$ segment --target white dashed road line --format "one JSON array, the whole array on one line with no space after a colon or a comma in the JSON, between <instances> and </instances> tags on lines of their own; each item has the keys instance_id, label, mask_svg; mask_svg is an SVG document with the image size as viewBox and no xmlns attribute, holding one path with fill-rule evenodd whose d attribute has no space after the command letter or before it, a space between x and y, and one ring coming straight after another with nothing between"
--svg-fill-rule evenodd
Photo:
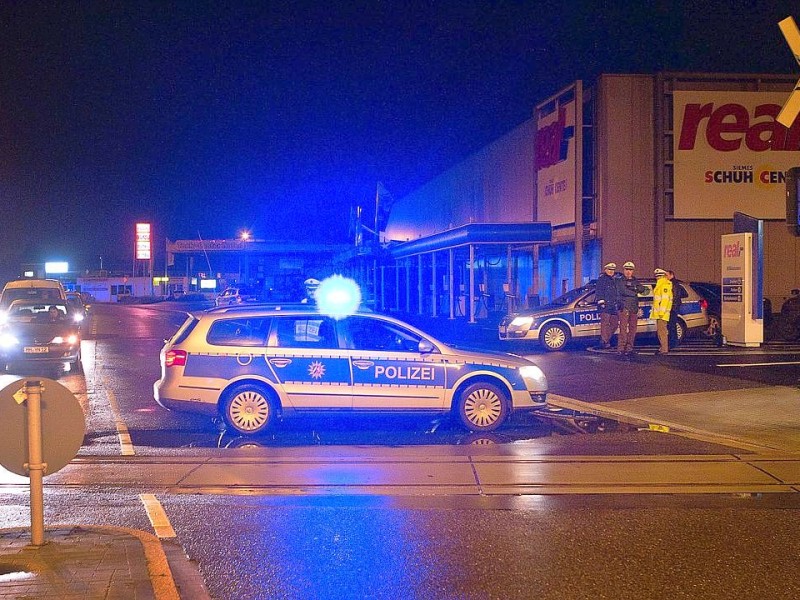
<instances>
[{"instance_id":1,"label":"white dashed road line","mask_svg":"<svg viewBox=\"0 0 800 600\"><path fill-rule=\"evenodd\" d=\"M153 494L140 494L140 498L143 504L149 519L157 537L161 539L175 538L176 534L161 504Z\"/></svg>"}]
</instances>

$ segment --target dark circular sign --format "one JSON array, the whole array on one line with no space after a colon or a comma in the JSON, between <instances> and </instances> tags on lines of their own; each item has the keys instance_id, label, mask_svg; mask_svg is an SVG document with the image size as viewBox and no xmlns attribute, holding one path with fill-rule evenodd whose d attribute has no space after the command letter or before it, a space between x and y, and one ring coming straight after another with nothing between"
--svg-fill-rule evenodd
<instances>
[{"instance_id":1,"label":"dark circular sign","mask_svg":"<svg viewBox=\"0 0 800 600\"><path fill-rule=\"evenodd\" d=\"M24 386L40 381L41 389L42 452L43 461L47 466L45 475L51 474L61 469L75 457L83 442L85 431L85 420L83 412L77 399L66 387L54 380L40 377L21 377L6 375L0 377L0 421L3 425L4 432L0 439L0 464L10 472L27 477L28 473L24 466L28 461L28 401L18 402L22 397Z\"/></svg>"}]
</instances>

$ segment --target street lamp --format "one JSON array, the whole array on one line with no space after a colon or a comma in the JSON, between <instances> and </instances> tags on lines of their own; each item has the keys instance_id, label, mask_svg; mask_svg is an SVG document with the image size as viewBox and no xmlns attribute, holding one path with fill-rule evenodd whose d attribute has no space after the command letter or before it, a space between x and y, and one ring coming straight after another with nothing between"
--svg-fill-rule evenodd
<instances>
[{"instance_id":1,"label":"street lamp","mask_svg":"<svg viewBox=\"0 0 800 600\"><path fill-rule=\"evenodd\" d=\"M247 259L246 248L243 249L245 261L244 262L244 275L245 279L244 283L248 283L248 274L249 268ZM248 230L241 230L239 236L240 240L246 243L250 241L251 235ZM239 283L242 283L242 257L240 254L239 259L239 278L238 276Z\"/></svg>"}]
</instances>

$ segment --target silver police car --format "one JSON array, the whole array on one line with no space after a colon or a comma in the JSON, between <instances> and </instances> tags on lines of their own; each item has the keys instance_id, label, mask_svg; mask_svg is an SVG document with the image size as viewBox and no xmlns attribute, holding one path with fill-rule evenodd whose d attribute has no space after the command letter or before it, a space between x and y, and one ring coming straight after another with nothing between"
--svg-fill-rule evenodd
<instances>
[{"instance_id":1,"label":"silver police car","mask_svg":"<svg viewBox=\"0 0 800 600\"><path fill-rule=\"evenodd\" d=\"M160 352L161 378L153 384L155 400L165 408L221 415L229 427L244 435L262 434L277 419L293 413L320 411L435 413L453 413L472 432L494 431L514 412L533 411L546 405L547 379L539 367L527 359L510 354L477 352L453 348L390 316L361 311L339 320L322 314L313 306L276 307L254 305L216 308L189 316Z\"/></svg>"},{"instance_id":2,"label":"silver police car","mask_svg":"<svg viewBox=\"0 0 800 600\"><path fill-rule=\"evenodd\" d=\"M595 281L586 285L572 290L541 307L524 311L504 317L499 324L499 339L504 340L528 340L537 341L546 349L550 351L562 350L573 338L600 338L600 316L595 296ZM681 339L691 331L707 329L709 325L706 309L707 303L688 282L680 282L687 294L682 300L677 323L677 338ZM645 288L645 292L639 295L639 309L637 333L646 333L655 332L656 328L655 321L650 319L655 283L655 279L638 279Z\"/></svg>"}]
</instances>

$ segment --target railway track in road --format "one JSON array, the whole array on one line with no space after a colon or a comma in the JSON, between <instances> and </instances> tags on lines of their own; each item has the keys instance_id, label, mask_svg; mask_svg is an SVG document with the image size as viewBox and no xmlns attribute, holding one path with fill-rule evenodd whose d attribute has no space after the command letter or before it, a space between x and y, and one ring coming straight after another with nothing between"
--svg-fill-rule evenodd
<instances>
[{"instance_id":1,"label":"railway track in road","mask_svg":"<svg viewBox=\"0 0 800 600\"><path fill-rule=\"evenodd\" d=\"M173 493L319 496L332 495L418 496L505 496L595 494L732 494L800 493L800 455L740 454L649 456L529 456L487 451L485 447L462 452L434 447L417 447L412 449L369 450L354 448L307 449L256 455L249 451L234 451L221 455L198 457L79 457L45 481L46 486L125 488L150 492ZM0 489L8 491L23 484L20 480L0 483Z\"/></svg>"}]
</instances>

